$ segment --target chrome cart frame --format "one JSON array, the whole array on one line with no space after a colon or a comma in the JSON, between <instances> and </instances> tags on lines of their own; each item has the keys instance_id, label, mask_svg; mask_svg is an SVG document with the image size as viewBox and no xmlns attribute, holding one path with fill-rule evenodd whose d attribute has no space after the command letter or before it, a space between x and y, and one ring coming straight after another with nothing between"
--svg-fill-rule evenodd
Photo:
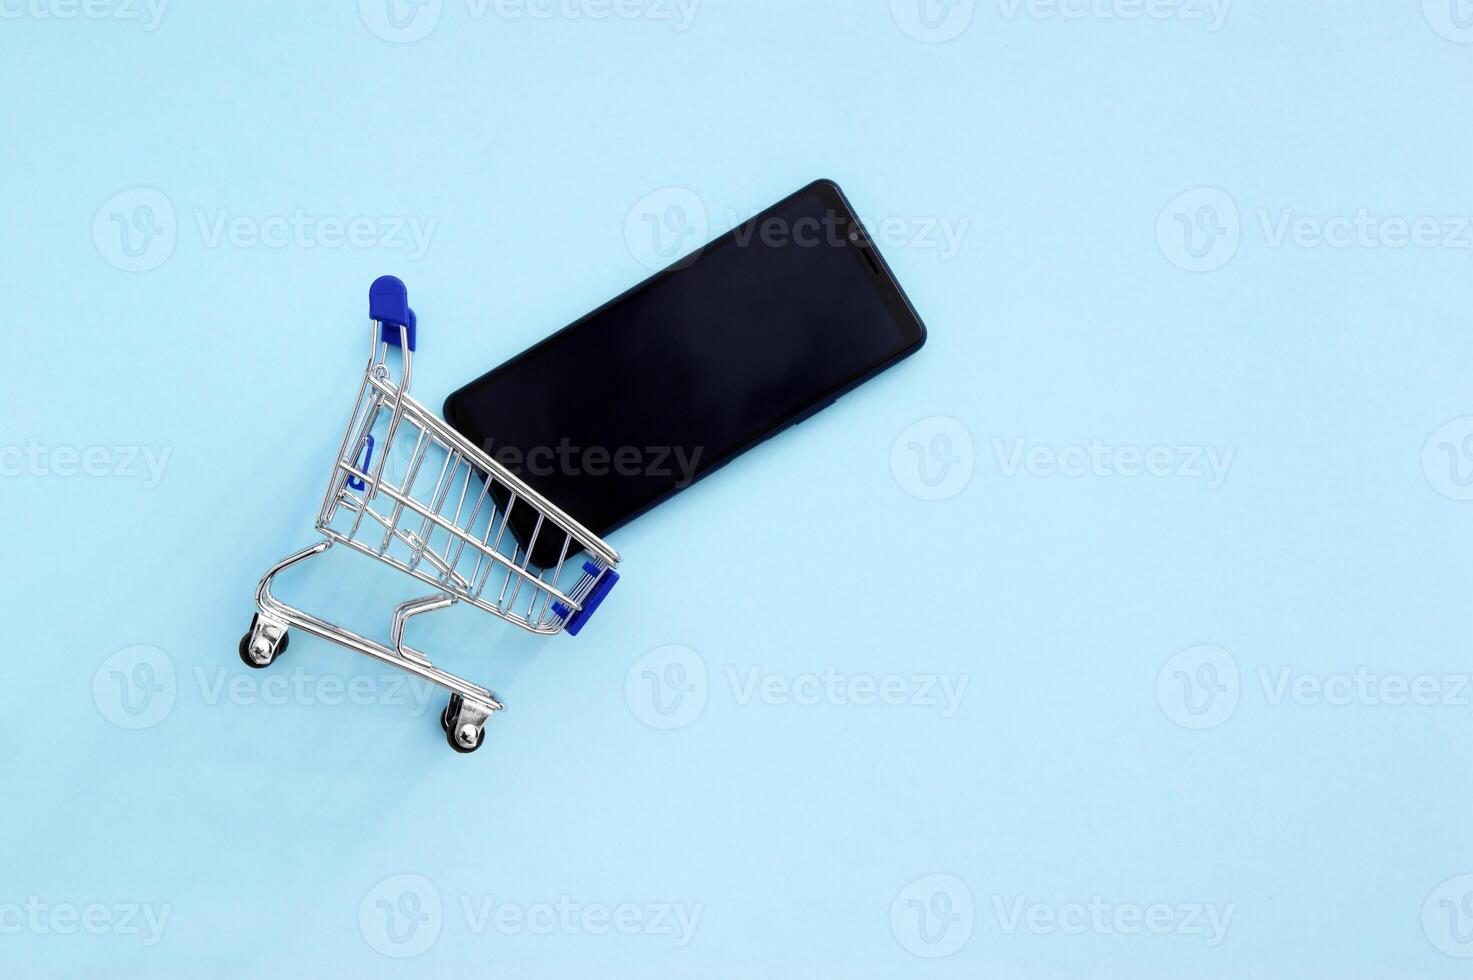
<instances>
[{"instance_id":1,"label":"chrome cart frame","mask_svg":"<svg viewBox=\"0 0 1473 980\"><path fill-rule=\"evenodd\" d=\"M503 705L492 691L434 666L426 655L403 641L409 619L463 602L537 634L578 633L618 579L619 556L612 548L408 395L418 328L402 281L386 275L370 287L371 352L351 417L339 447L314 528L327 539L278 561L261 579L254 594L257 612L239 646L240 659L249 667L265 668L286 650L293 628L349 648L448 690L451 697L440 718L450 746L460 752L472 752L484 742L486 722ZM390 619L390 645L384 645L279 600L270 589L277 574L329 550L335 543L369 556L431 586L433 593L398 604ZM532 564L533 549L550 538L559 556L554 567L540 568ZM525 548L508 529L513 513L532 526ZM389 365L391 348L399 351L400 371L396 382ZM579 549L586 556L576 569L568 554Z\"/></svg>"}]
</instances>

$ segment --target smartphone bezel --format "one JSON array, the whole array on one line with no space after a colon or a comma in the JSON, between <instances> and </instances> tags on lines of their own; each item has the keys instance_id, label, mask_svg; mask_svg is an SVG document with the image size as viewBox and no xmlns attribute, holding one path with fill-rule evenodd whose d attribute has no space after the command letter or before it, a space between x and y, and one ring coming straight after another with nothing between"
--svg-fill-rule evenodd
<instances>
[{"instance_id":1,"label":"smartphone bezel","mask_svg":"<svg viewBox=\"0 0 1473 980\"><path fill-rule=\"evenodd\" d=\"M812 417L841 397L922 348L928 338L926 327L837 182L826 178L811 182L736 227L728 231L451 393L445 400L442 411L447 422L477 446L485 447L485 434L459 412L459 404L480 385L488 383L549 346L560 343L611 308L679 273L710 253L736 243L742 235L755 233L762 223L798 199L817 193L826 207L838 215L841 235L854 260L867 266L876 293L897 326L901 342L893 354L842 383L820 392L788 417L749 436L725 454L703 461L689 482L671 487L608 525L589 528L602 537L622 527L776 435ZM861 238L857 244L851 242L847 232L857 229ZM865 256L866 251L875 260L872 265ZM574 518L583 522L585 516L573 514Z\"/></svg>"}]
</instances>

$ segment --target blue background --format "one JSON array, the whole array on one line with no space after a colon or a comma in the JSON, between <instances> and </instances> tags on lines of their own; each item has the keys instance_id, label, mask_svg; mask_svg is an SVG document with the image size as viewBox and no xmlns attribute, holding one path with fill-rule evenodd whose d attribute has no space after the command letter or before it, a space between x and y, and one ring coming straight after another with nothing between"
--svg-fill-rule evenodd
<instances>
[{"instance_id":1,"label":"blue background","mask_svg":"<svg viewBox=\"0 0 1473 980\"><path fill-rule=\"evenodd\" d=\"M1238 1L1218 31L1199 20L1050 15L989 0L944 44L911 37L903 1L704 0L686 31L667 19L504 16L448 0L427 37L395 44L370 30L373 3L170 3L154 31L119 16L60 18L66 0L37 0L0 20L3 368L5 684L0 685L0 974L26 975L969 976L1455 976L1466 972L1433 890L1473 868L1469 809L1466 572L1473 506L1444 494L1422 448L1443 423L1472 414L1469 248L1276 245L1279 215L1468 216L1470 45L1439 35L1420 6ZM967 222L960 250L881 244L931 331L920 355L613 537L626 578L583 637L540 640L460 608L415 628L417 641L506 700L478 755L451 754L433 719L372 662L303 636L270 672L247 672L235 656L256 579L277 558L304 545L363 357L365 287L384 271L406 278L423 324L414 391L429 403L644 276L625 221L647 196L682 187L704 202L712 234L819 175L837 179L866 218ZM667 902L702 908L694 936L481 929L463 907L563 901L584 907ZM1004 471L1016 439L1030 446L1231 447L1228 478ZM207 228L222 214L258 222L299 210L314 217L435 220L429 249L213 242ZM1233 907L1226 936L1005 928L1018 898L1065 915L1071 903ZM380 637L406 586L358 556L333 554L281 592ZM739 697L752 667L764 675L966 680L961 708ZM1190 273L1157 217L1198 186L1227 193L1241 241L1220 269ZM1241 683L1235 711L1198 731L1157 685L1169 659L1205 643ZM651 728L640 711L641 657L673 645L706 671L704 711L683 728ZM32 928L4 911L32 900L51 906L138 903L171 910L161 939ZM374 945L378 896L419 875L443 902L433 943L402 963ZM1271 696L1280 671L1322 680L1358 669L1441 684L1433 706ZM173 248L146 271L126 272L111 214L131 217L139 188L155 188L172 207ZM922 500L903 462L916 425L922 447L939 424L972 477L948 500ZM152 724L132 730L111 688L120 651L174 672ZM945 958L907 927L909 882L939 873L963 943ZM156 487L117 464L106 476L57 476L58 447L169 452ZM366 703L324 705L325 678L369 677ZM303 679L305 692L259 704L271 672Z\"/></svg>"}]
</instances>

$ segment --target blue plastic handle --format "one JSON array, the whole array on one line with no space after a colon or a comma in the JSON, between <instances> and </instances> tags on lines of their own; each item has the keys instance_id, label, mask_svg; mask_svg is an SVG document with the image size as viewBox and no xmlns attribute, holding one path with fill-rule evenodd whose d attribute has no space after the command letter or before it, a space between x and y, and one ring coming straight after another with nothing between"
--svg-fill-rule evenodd
<instances>
[{"instance_id":1,"label":"blue plastic handle","mask_svg":"<svg viewBox=\"0 0 1473 980\"><path fill-rule=\"evenodd\" d=\"M369 290L370 308L370 318L377 321L399 325L407 325L409 310L407 299L407 289L404 283L396 277L387 275L380 277L373 282Z\"/></svg>"},{"instance_id":2,"label":"blue plastic handle","mask_svg":"<svg viewBox=\"0 0 1473 980\"><path fill-rule=\"evenodd\" d=\"M416 350L416 318L407 301L407 288L401 280L393 276L381 276L371 284L369 294L371 319L381 324L381 336L385 342L398 346L400 342L400 327L404 327L408 338L408 347L410 351Z\"/></svg>"}]
</instances>

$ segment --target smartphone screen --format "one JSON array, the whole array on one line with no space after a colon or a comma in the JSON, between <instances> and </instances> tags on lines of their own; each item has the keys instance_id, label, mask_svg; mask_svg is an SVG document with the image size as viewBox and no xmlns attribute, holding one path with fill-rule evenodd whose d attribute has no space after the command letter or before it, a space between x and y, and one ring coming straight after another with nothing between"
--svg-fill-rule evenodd
<instances>
[{"instance_id":1,"label":"smartphone screen","mask_svg":"<svg viewBox=\"0 0 1473 980\"><path fill-rule=\"evenodd\" d=\"M923 344L925 329L835 183L817 181L449 396L444 416L451 425L596 534L605 535L769 437L806 417ZM525 546L532 524L519 528L514 507L511 528ZM533 563L546 565L559 557L535 553Z\"/></svg>"}]
</instances>

